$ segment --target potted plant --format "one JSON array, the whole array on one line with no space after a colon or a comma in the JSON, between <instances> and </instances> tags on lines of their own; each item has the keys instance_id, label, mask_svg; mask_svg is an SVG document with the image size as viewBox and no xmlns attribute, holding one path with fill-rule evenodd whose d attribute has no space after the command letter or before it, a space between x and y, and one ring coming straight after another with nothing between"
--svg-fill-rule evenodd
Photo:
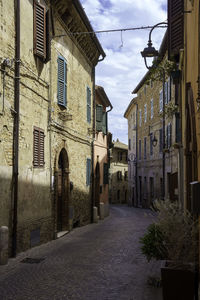
<instances>
[{"instance_id":1,"label":"potted plant","mask_svg":"<svg viewBox=\"0 0 200 300\"><path fill-rule=\"evenodd\" d=\"M158 213L158 219L154 226L154 234L152 230L153 226L147 229L146 234L139 240L142 244L141 248L143 253L147 258L147 260L154 258L155 259L166 259L166 264L161 269L161 275L163 294L163 300L180 300L184 299L189 300L193 300L195 291L195 260L197 248L197 223L188 211L184 211L178 202L172 202L169 200L157 200L153 203ZM154 247L149 242L150 237ZM155 245L159 251L155 249Z\"/></svg>"}]
</instances>

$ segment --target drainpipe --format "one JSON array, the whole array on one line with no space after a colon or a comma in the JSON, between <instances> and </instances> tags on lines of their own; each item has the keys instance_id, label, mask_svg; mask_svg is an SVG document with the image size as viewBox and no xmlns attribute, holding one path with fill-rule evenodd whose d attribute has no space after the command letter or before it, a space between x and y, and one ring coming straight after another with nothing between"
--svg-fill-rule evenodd
<instances>
[{"instance_id":1,"label":"drainpipe","mask_svg":"<svg viewBox=\"0 0 200 300\"><path fill-rule=\"evenodd\" d=\"M91 146L91 154L92 170L91 191L91 223L93 223L94 219L93 213L94 201L94 196L95 198L94 191L95 193L94 188L94 149L95 131L95 120L96 122L95 113L95 65L92 70L93 88L93 117L92 132L92 136L93 138Z\"/></svg>"},{"instance_id":2,"label":"drainpipe","mask_svg":"<svg viewBox=\"0 0 200 300\"><path fill-rule=\"evenodd\" d=\"M138 205L138 171L137 167L138 151L138 104L136 104L136 151L135 166L135 192L136 198L135 196L136 200L136 208ZM133 205L134 207L134 204Z\"/></svg>"},{"instance_id":3,"label":"drainpipe","mask_svg":"<svg viewBox=\"0 0 200 300\"><path fill-rule=\"evenodd\" d=\"M15 40L15 76L14 83L15 81L14 92L14 107L15 113L14 117L13 140L13 218L12 239L12 254L11 252L12 257L16 257L17 243L17 221L18 199L18 174L19 152L19 111L20 89L20 0L15 0L15 31L16 35Z\"/></svg>"}]
</instances>

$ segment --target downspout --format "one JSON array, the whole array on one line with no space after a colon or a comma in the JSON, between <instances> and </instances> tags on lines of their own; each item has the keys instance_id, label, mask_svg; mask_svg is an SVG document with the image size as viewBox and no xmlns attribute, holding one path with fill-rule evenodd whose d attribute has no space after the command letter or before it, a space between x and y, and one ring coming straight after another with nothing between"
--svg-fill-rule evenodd
<instances>
[{"instance_id":1,"label":"downspout","mask_svg":"<svg viewBox=\"0 0 200 300\"><path fill-rule=\"evenodd\" d=\"M136 208L138 205L138 173L137 166L138 150L138 104L136 104L136 151L135 166L135 190L136 198L135 196L136 200ZM133 205L134 207L134 202Z\"/></svg>"},{"instance_id":2,"label":"downspout","mask_svg":"<svg viewBox=\"0 0 200 300\"><path fill-rule=\"evenodd\" d=\"M18 167L19 161L19 112L20 90L20 0L15 0L15 35L16 33L15 40L15 76L14 83L15 81L14 92L14 107L15 113L14 117L13 140L13 216L12 239L12 254L11 252L12 257L16 257L17 247L17 228L18 214L17 216L18 208L18 173L19 165Z\"/></svg>"},{"instance_id":3,"label":"downspout","mask_svg":"<svg viewBox=\"0 0 200 300\"><path fill-rule=\"evenodd\" d=\"M92 170L91 191L91 223L93 223L94 219L93 213L94 201L94 196L95 198L94 191L94 166L94 150L95 132L95 119L96 121L95 114L95 67L94 65L92 71L93 89L93 116L92 133L92 137L91 152Z\"/></svg>"}]
</instances>

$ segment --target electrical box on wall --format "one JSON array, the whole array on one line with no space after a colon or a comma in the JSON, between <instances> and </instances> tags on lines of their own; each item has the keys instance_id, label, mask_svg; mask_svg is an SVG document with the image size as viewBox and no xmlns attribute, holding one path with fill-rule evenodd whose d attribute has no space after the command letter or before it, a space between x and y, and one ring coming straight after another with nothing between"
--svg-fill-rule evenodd
<instances>
[{"instance_id":1,"label":"electrical box on wall","mask_svg":"<svg viewBox=\"0 0 200 300\"><path fill-rule=\"evenodd\" d=\"M191 212L194 214L200 214L200 182L196 181L190 183L191 197Z\"/></svg>"}]
</instances>

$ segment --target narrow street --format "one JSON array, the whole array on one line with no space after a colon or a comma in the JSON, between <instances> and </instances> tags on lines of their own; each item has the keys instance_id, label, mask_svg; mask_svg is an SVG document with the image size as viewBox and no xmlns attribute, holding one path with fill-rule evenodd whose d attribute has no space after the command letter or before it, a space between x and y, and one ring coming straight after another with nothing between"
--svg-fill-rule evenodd
<instances>
[{"instance_id":1,"label":"narrow street","mask_svg":"<svg viewBox=\"0 0 200 300\"><path fill-rule=\"evenodd\" d=\"M149 210L140 209L124 206L112 206L110 209L110 216L96 224L90 224L86 226L75 229L63 237L38 247L33 248L25 252L20 254L14 259L9 259L8 265L0 266L0 300L56 299L79 300L160 300L161 289L150 286L147 283L148 276L158 272L159 268L156 263L147 263L140 250L139 237L144 233L145 229L154 219L153 213ZM22 260L28 257L42 259L37 263L22 263Z\"/></svg>"}]
</instances>

